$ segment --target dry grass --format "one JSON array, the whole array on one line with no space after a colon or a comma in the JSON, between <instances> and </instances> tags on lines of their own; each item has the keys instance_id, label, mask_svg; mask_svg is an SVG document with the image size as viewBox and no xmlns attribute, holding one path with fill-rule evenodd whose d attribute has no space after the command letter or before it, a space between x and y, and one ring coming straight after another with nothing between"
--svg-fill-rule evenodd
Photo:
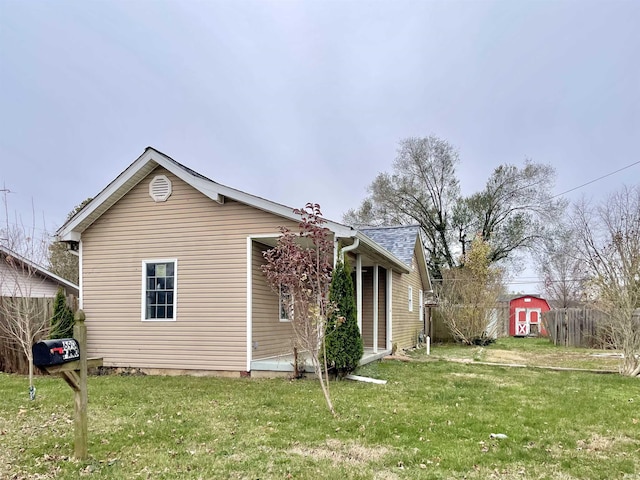
<instances>
[{"instance_id":1,"label":"dry grass","mask_svg":"<svg viewBox=\"0 0 640 480\"><path fill-rule=\"evenodd\" d=\"M335 465L345 464L354 465L364 464L372 461L380 461L383 457L389 453L389 449L385 447L366 447L358 443L352 442L346 444L336 439L331 439L326 441L325 445L314 447L308 447L296 446L288 451L291 453L305 457L309 457L315 460L328 460Z\"/></svg>"},{"instance_id":2,"label":"dry grass","mask_svg":"<svg viewBox=\"0 0 640 480\"><path fill-rule=\"evenodd\" d=\"M592 349L574 348L567 348L553 345L547 338L501 338L495 343L485 347L473 347L451 344L437 344L432 347L431 358L426 357L423 349L411 352L411 358L418 361L433 359L439 359L474 362L478 361L505 364L514 364L541 367L552 367L617 371L620 361L615 352Z\"/></svg>"}]
</instances>

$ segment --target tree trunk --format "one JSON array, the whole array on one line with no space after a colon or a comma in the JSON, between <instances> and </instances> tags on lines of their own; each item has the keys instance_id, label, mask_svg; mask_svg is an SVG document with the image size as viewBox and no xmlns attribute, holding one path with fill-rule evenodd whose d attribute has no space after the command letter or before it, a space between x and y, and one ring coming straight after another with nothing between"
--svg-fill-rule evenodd
<instances>
[{"instance_id":1,"label":"tree trunk","mask_svg":"<svg viewBox=\"0 0 640 480\"><path fill-rule=\"evenodd\" d=\"M331 401L330 394L328 387L328 384L325 384L322 368L319 361L318 355L312 353L311 355L314 366L315 372L319 380L323 394L329 410L334 417L337 415Z\"/></svg>"},{"instance_id":2,"label":"tree trunk","mask_svg":"<svg viewBox=\"0 0 640 480\"><path fill-rule=\"evenodd\" d=\"M627 376L635 377L640 375L640 356L632 354L625 354L621 367L621 374Z\"/></svg>"},{"instance_id":3,"label":"tree trunk","mask_svg":"<svg viewBox=\"0 0 640 480\"><path fill-rule=\"evenodd\" d=\"M28 360L29 374L29 388L30 400L34 401L36 396L35 393L35 389L33 379L34 375L33 354L28 354L27 356Z\"/></svg>"}]
</instances>

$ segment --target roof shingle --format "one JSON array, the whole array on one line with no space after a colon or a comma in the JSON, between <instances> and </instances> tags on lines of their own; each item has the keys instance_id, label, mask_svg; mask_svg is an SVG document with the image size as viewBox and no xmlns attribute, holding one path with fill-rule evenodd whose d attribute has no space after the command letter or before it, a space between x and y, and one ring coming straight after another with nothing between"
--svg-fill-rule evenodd
<instances>
[{"instance_id":1,"label":"roof shingle","mask_svg":"<svg viewBox=\"0 0 640 480\"><path fill-rule=\"evenodd\" d=\"M360 231L390 252L408 266L411 267L417 237L420 229L419 225L411 225L407 226L381 227L360 229Z\"/></svg>"}]
</instances>

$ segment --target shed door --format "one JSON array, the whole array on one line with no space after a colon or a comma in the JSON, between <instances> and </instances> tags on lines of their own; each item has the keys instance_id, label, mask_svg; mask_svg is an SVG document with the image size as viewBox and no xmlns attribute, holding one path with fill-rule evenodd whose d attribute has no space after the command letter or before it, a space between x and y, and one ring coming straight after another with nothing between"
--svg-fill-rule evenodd
<instances>
[{"instance_id":1,"label":"shed door","mask_svg":"<svg viewBox=\"0 0 640 480\"><path fill-rule=\"evenodd\" d=\"M523 308L517 308L515 313L516 321L515 336L525 336L529 334L530 329L528 319L528 314L527 309Z\"/></svg>"},{"instance_id":2,"label":"shed door","mask_svg":"<svg viewBox=\"0 0 640 480\"><path fill-rule=\"evenodd\" d=\"M524 336L532 334L536 335L539 334L540 328L541 309L537 308L536 309L516 308L516 315L515 336Z\"/></svg>"},{"instance_id":3,"label":"shed door","mask_svg":"<svg viewBox=\"0 0 640 480\"><path fill-rule=\"evenodd\" d=\"M538 309L533 310L529 309L528 311L529 317L529 333L533 335L539 335L540 331L540 310Z\"/></svg>"}]
</instances>

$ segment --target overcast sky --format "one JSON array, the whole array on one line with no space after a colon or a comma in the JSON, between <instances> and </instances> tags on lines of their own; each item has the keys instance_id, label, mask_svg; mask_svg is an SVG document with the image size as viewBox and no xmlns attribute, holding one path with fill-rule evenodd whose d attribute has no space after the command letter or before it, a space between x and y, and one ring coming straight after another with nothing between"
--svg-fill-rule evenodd
<instances>
[{"instance_id":1,"label":"overcast sky","mask_svg":"<svg viewBox=\"0 0 640 480\"><path fill-rule=\"evenodd\" d=\"M10 214L31 223L33 201L38 222L55 231L75 205L99 192L150 145L220 183L297 208L309 200L321 204L326 217L339 221L346 210L359 205L376 173L390 170L400 138L433 134L450 141L460 152L459 174L464 194L480 190L493 168L502 163L521 164L526 157L557 168L556 192L560 193L640 160L640 1L374 1L170 1L0 1L0 188L7 187ZM640 164L567 195L571 198L600 195L624 184L640 183Z\"/></svg>"}]
</instances>

